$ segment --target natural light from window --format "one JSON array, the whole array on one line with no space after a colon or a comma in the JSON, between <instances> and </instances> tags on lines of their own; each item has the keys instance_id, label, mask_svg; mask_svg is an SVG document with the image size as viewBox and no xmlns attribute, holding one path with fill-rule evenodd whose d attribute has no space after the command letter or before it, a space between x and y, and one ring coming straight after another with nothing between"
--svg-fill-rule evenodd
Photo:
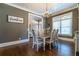
<instances>
[{"instance_id":1,"label":"natural light from window","mask_svg":"<svg viewBox=\"0 0 79 59\"><path fill-rule=\"evenodd\" d=\"M70 13L63 14L58 16L56 16L52 18L53 23L52 26L53 24L52 28L54 29L58 29L60 31L58 33L62 35L67 35L72 36L72 12L68 12Z\"/></svg>"}]
</instances>

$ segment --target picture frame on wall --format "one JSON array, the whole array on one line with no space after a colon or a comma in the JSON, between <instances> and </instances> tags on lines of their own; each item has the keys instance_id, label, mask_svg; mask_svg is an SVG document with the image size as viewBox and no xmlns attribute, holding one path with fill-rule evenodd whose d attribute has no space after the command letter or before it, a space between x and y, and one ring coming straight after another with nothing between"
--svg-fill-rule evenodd
<instances>
[{"instance_id":1,"label":"picture frame on wall","mask_svg":"<svg viewBox=\"0 0 79 59\"><path fill-rule=\"evenodd\" d=\"M17 23L22 23L23 24L24 23L24 19L20 17L14 16L12 16L8 15L8 22Z\"/></svg>"}]
</instances>

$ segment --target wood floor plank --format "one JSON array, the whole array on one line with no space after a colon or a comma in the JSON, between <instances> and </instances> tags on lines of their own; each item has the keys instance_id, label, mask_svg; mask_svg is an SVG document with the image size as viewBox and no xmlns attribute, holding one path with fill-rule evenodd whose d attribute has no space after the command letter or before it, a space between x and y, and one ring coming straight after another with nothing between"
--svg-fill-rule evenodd
<instances>
[{"instance_id":1,"label":"wood floor plank","mask_svg":"<svg viewBox=\"0 0 79 59\"><path fill-rule=\"evenodd\" d=\"M74 56L74 43L70 42L62 41L60 41L58 50L57 48L53 48L53 46L51 50L49 49L49 45L46 45L46 49L44 52L42 48L40 48L38 52L37 52L35 48L33 50L32 47L32 43L31 42L20 44L7 47L1 48L0 49L0 56Z\"/></svg>"}]
</instances>

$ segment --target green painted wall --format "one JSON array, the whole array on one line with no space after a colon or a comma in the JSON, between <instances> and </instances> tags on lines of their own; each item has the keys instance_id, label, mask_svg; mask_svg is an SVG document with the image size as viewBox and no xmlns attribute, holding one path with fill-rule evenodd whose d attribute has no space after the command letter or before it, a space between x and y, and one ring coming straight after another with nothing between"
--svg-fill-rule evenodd
<instances>
[{"instance_id":1,"label":"green painted wall","mask_svg":"<svg viewBox=\"0 0 79 59\"><path fill-rule=\"evenodd\" d=\"M28 31L27 33L28 27L28 12L27 12L23 10L21 10L11 6L9 6L5 4L0 3L0 43L2 43L14 41L19 40L18 38L20 37L25 38L29 37L28 36ZM8 15L16 16L24 18L24 23L23 24L17 23L9 23L8 20Z\"/></svg>"}]
</instances>

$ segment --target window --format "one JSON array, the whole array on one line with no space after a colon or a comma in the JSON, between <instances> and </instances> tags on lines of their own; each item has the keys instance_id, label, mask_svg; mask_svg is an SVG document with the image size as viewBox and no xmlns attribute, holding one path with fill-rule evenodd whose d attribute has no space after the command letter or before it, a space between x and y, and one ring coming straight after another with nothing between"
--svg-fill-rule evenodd
<instances>
[{"instance_id":1,"label":"window","mask_svg":"<svg viewBox=\"0 0 79 59\"><path fill-rule=\"evenodd\" d=\"M59 31L58 33L60 34L60 19L59 17L55 17L54 19L53 17L53 29L58 29Z\"/></svg>"},{"instance_id":2,"label":"window","mask_svg":"<svg viewBox=\"0 0 79 59\"><path fill-rule=\"evenodd\" d=\"M68 13L61 15L53 17L53 25L52 23L53 27L51 28L55 29L58 29L59 31L58 35L59 34L64 35L72 35L72 12Z\"/></svg>"}]
</instances>

